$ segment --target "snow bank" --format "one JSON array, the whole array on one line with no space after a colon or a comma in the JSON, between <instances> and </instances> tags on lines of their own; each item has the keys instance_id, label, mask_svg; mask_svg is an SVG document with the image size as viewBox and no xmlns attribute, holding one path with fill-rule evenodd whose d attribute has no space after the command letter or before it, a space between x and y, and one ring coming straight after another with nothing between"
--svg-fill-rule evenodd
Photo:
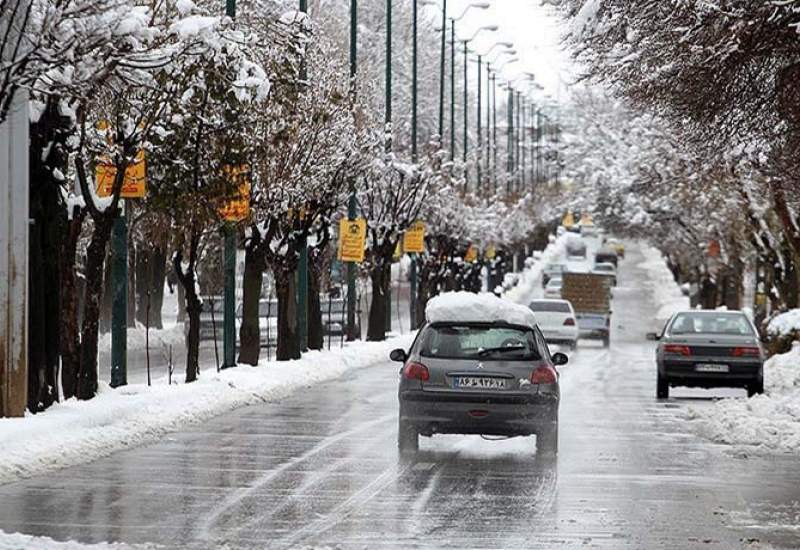
<instances>
[{"instance_id":1,"label":"snow bank","mask_svg":"<svg viewBox=\"0 0 800 550\"><path fill-rule=\"evenodd\" d=\"M536 326L536 317L528 307L497 297L493 294L487 293L477 294L461 291L463 292L450 292L439 295L431 299L426 306L426 320L431 323L438 322L488 322L503 321L513 324L534 327Z\"/></svg>"},{"instance_id":2,"label":"snow bank","mask_svg":"<svg viewBox=\"0 0 800 550\"><path fill-rule=\"evenodd\" d=\"M683 294L661 254L657 249L649 246L642 246L641 250L646 260L638 266L648 272L648 283L651 289L653 300L657 308L655 318L659 321L664 322L675 312L690 309L690 299Z\"/></svg>"},{"instance_id":3,"label":"snow bank","mask_svg":"<svg viewBox=\"0 0 800 550\"><path fill-rule=\"evenodd\" d=\"M778 315L771 320L770 321L767 327L767 332L770 337L782 337L790 335L792 332L800 330L800 309L793 309Z\"/></svg>"},{"instance_id":4,"label":"snow bank","mask_svg":"<svg viewBox=\"0 0 800 550\"><path fill-rule=\"evenodd\" d=\"M550 244L546 248L541 254L539 258L530 262L526 259L526 268L520 275L519 280L516 286L504 293L503 298L521 304L528 305L536 296L536 292L541 289L542 274L544 269L547 265L552 263L561 262L566 252L566 245L568 240L572 234L565 233L560 236L551 240Z\"/></svg>"},{"instance_id":5,"label":"snow bank","mask_svg":"<svg viewBox=\"0 0 800 550\"><path fill-rule=\"evenodd\" d=\"M700 408L690 407L687 412L688 418L698 423L699 430L701 434L716 442L756 449L794 451L800 450L800 343L795 342L791 351L785 354L777 355L766 361L764 368L765 394L755 396L749 399L727 399L716 402L713 406Z\"/></svg>"},{"instance_id":6,"label":"snow bank","mask_svg":"<svg viewBox=\"0 0 800 550\"><path fill-rule=\"evenodd\" d=\"M155 329L151 328L149 336L151 351L157 352L165 346L171 345L176 348L185 344L185 339L183 323L178 323L170 327L162 329ZM144 326L139 325L135 328L129 328L127 331L127 351L144 350L146 346L146 332ZM98 345L98 350L106 352L110 352L111 348L111 332L101 334Z\"/></svg>"},{"instance_id":7,"label":"snow bank","mask_svg":"<svg viewBox=\"0 0 800 550\"><path fill-rule=\"evenodd\" d=\"M43 413L19 418L0 419L0 483L5 483L44 472L80 463L85 463L129 447L154 441L165 434L205 420L240 407L281 398L300 388L334 379L350 369L364 368L386 360L391 349L410 346L413 334L381 342L359 342L337 350L305 353L301 360L286 362L263 362L257 367L241 366L218 373L209 374L192 384L148 386L131 385L114 389L104 386L94 399L82 402L73 399L55 405Z\"/></svg>"},{"instance_id":8,"label":"snow bank","mask_svg":"<svg viewBox=\"0 0 800 550\"><path fill-rule=\"evenodd\" d=\"M0 550L40 550L44 549L61 550L125 550L137 548L156 548L150 545L144 546L131 546L123 544L113 543L105 543L86 545L73 541L63 542L59 542L47 537L37 537L21 534L10 534L0 531Z\"/></svg>"}]
</instances>

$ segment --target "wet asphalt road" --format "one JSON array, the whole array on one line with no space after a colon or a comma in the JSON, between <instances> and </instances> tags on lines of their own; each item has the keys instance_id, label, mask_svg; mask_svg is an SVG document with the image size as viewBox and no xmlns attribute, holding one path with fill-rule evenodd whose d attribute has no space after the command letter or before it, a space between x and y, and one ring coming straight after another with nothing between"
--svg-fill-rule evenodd
<instances>
[{"instance_id":1,"label":"wet asphalt road","mask_svg":"<svg viewBox=\"0 0 800 550\"><path fill-rule=\"evenodd\" d=\"M677 390L669 402L656 402L652 344L643 340L653 308L647 297L640 254L632 250L623 265L614 305L615 323L610 351L593 344L582 345L562 371L561 450L555 462L537 459L533 437L491 442L477 437L443 436L421 440L421 452L412 460L401 459L396 450L396 364L386 363L307 390L283 401L241 409L155 444L127 451L82 467L0 487L0 530L89 542L157 543L170 548L322 548L361 549L386 548L533 549L574 548L631 549L740 548L755 540L789 548L800 547L800 464L791 456L745 456L698 438L683 416L686 406L710 406L694 392Z\"/></svg>"}]
</instances>

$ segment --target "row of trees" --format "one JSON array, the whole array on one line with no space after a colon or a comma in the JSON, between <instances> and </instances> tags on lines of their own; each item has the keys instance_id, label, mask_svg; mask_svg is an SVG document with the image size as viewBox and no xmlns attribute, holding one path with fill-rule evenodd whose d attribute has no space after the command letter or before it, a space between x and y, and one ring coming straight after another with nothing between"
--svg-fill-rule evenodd
<instances>
[{"instance_id":1,"label":"row of trees","mask_svg":"<svg viewBox=\"0 0 800 550\"><path fill-rule=\"evenodd\" d=\"M297 358L295 279L301 250L308 246L310 262L309 347L322 347L319 300L320 277L335 256L335 230L351 190L356 192L358 212L368 223L367 255L361 270L371 278L373 288L368 339L385 338L390 265L401 234L418 219L426 220L428 250L420 259L420 313L427 298L444 289L479 288L483 263L503 264L504 252L530 240L545 208L527 196L490 197L458 193L464 187L435 134L435 85L423 78L420 87L420 126L425 146L419 162L409 162L410 84L402 77L412 38L403 25L395 64L399 74L395 128L384 128L378 36L380 9L366 5L359 54L365 61L355 80L348 76L347 6L333 6L316 18L295 12L292 5L270 1L239 2L236 20L223 16L221 2L182 0L134 5L122 0L3 0L2 6L25 14L16 20L22 38L14 44L3 43L3 52L15 51L13 62L0 65L0 106L6 106L13 91L22 86L31 92L31 293L30 342L29 375L29 409L40 410L62 397L92 398L98 387L98 331L106 285L109 240L120 209L125 172L144 155L147 165L147 195L127 208L128 224L135 224L133 272L140 274L139 305L160 300L165 260L183 292L188 320L186 382L195 380L199 371L198 352L203 268L219 264L209 260L224 226L219 209L239 196L242 177L250 181L250 217L234 228L245 250L244 295L239 362L259 363L258 303L265 271L273 273L279 304L278 359ZM435 75L437 42L430 22L423 22L420 75ZM115 176L110 196L99 197L93 176L99 163L111 167ZM468 244L497 247L499 255L469 264L463 261ZM387 131L393 136L393 151L385 152Z\"/></svg>"},{"instance_id":2,"label":"row of trees","mask_svg":"<svg viewBox=\"0 0 800 550\"><path fill-rule=\"evenodd\" d=\"M570 25L569 38L586 80L602 87L575 93L571 114L567 165L581 195L575 202L594 209L603 224L620 233L650 237L665 252L680 280L698 283L702 305L740 307L744 271L759 269L760 290L776 310L800 306L800 239L797 194L800 170L800 42L800 4L796 1L661 2L654 0L549 0L561 10Z\"/></svg>"}]
</instances>

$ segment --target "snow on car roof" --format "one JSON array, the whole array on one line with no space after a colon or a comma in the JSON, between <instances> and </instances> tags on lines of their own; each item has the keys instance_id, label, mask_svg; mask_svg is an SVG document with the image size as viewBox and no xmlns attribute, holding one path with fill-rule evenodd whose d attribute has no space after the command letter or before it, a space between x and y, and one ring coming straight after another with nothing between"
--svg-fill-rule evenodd
<instances>
[{"instance_id":1,"label":"snow on car roof","mask_svg":"<svg viewBox=\"0 0 800 550\"><path fill-rule=\"evenodd\" d=\"M448 292L435 297L428 302L426 309L426 319L428 323L441 322L493 322L502 321L512 324L532 327L536 326L536 318L534 314L529 308L501 298L489 293L476 294L468 292Z\"/></svg>"}]
</instances>

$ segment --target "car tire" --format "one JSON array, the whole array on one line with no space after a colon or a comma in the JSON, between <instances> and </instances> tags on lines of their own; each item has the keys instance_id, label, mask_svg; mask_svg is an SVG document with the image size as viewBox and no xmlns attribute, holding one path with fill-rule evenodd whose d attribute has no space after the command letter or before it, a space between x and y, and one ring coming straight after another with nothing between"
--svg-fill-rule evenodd
<instances>
[{"instance_id":1,"label":"car tire","mask_svg":"<svg viewBox=\"0 0 800 550\"><path fill-rule=\"evenodd\" d=\"M398 426L398 448L401 453L414 453L418 451L419 447L419 435L415 428L410 423L406 422L401 419Z\"/></svg>"},{"instance_id":2,"label":"car tire","mask_svg":"<svg viewBox=\"0 0 800 550\"><path fill-rule=\"evenodd\" d=\"M756 383L747 386L748 397L752 397L757 394L763 394L764 392L763 380Z\"/></svg>"},{"instance_id":3,"label":"car tire","mask_svg":"<svg viewBox=\"0 0 800 550\"><path fill-rule=\"evenodd\" d=\"M668 399L669 395L669 385L667 380L659 373L657 376L657 399Z\"/></svg>"},{"instance_id":4,"label":"car tire","mask_svg":"<svg viewBox=\"0 0 800 550\"><path fill-rule=\"evenodd\" d=\"M554 421L551 426L541 432L536 434L536 450L538 455L549 456L556 456L558 453L558 436L559 432L558 425L558 421Z\"/></svg>"}]
</instances>

